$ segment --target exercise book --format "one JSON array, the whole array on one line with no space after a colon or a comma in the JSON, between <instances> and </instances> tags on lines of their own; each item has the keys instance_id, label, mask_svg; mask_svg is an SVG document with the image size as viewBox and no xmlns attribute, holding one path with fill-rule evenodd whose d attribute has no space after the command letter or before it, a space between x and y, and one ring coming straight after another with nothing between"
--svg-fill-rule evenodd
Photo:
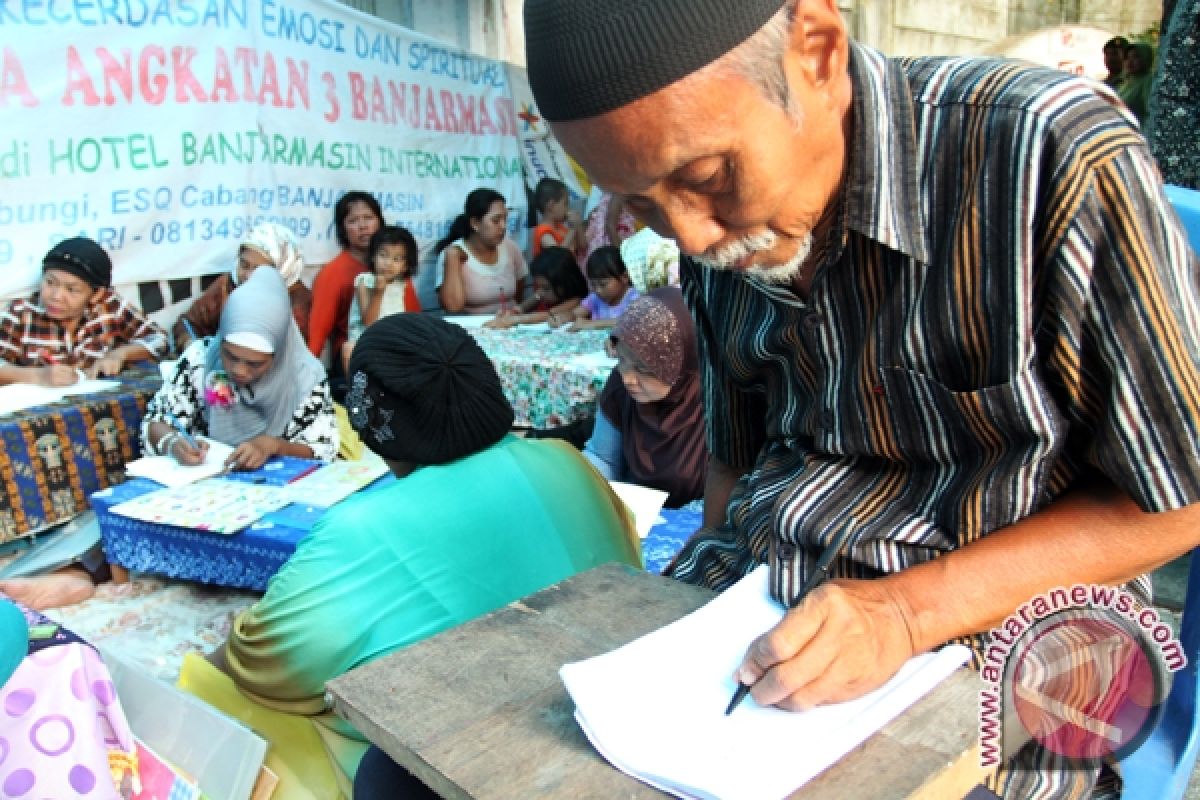
<instances>
[{"instance_id":1,"label":"exercise book","mask_svg":"<svg viewBox=\"0 0 1200 800\"><path fill-rule=\"evenodd\" d=\"M767 593L767 566L762 566L696 612L607 654L563 666L559 672L576 707L575 717L592 744L612 764L633 777L679 797L751 800L784 798L843 757L962 666L968 659L968 650L958 644L912 658L886 685L856 700L797 713L759 706L749 697L728 716L724 712L737 686L732 677L752 640L778 622L785 612Z\"/></svg>"},{"instance_id":2,"label":"exercise book","mask_svg":"<svg viewBox=\"0 0 1200 800\"><path fill-rule=\"evenodd\" d=\"M287 492L293 502L324 508L330 507L370 484L389 471L386 463L382 459L373 456L355 461L338 461L324 466L288 485Z\"/></svg>"},{"instance_id":3,"label":"exercise book","mask_svg":"<svg viewBox=\"0 0 1200 800\"><path fill-rule=\"evenodd\" d=\"M252 484L240 481L207 478L197 482L150 492L112 507L112 513L148 522L224 534L235 533L252 524L266 514L290 503L291 499L284 487Z\"/></svg>"},{"instance_id":4,"label":"exercise book","mask_svg":"<svg viewBox=\"0 0 1200 800\"><path fill-rule=\"evenodd\" d=\"M181 465L172 455L144 456L126 465L126 473L130 476L147 478L168 487L181 486L221 474L225 469L225 461L235 449L223 443L206 437L195 437L209 444L205 461L201 464L193 466Z\"/></svg>"}]
</instances>

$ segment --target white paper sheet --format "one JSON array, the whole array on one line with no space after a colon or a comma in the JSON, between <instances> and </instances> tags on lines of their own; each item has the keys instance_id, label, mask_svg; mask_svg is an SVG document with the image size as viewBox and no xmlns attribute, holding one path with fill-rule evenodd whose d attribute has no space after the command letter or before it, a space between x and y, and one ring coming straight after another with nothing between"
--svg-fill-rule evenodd
<instances>
[{"instance_id":1,"label":"white paper sheet","mask_svg":"<svg viewBox=\"0 0 1200 800\"><path fill-rule=\"evenodd\" d=\"M667 492L639 485L617 481L610 481L613 490L630 509L634 515L636 528L640 538L646 538L650 530L659 519L659 513L668 496Z\"/></svg>"},{"instance_id":2,"label":"white paper sheet","mask_svg":"<svg viewBox=\"0 0 1200 800\"><path fill-rule=\"evenodd\" d=\"M117 388L121 385L120 381L111 379L81 379L74 384L64 387L58 388L62 395L67 396L107 391L113 390Z\"/></svg>"},{"instance_id":3,"label":"white paper sheet","mask_svg":"<svg viewBox=\"0 0 1200 800\"><path fill-rule=\"evenodd\" d=\"M579 367L585 369L610 370L616 367L617 363L617 359L610 357L602 352L597 352L578 355L571 358L567 363L574 367Z\"/></svg>"},{"instance_id":4,"label":"white paper sheet","mask_svg":"<svg viewBox=\"0 0 1200 800\"><path fill-rule=\"evenodd\" d=\"M0 414L9 414L61 400L63 396L60 390L33 384L16 383L0 387Z\"/></svg>"},{"instance_id":5,"label":"white paper sheet","mask_svg":"<svg viewBox=\"0 0 1200 800\"><path fill-rule=\"evenodd\" d=\"M728 717L723 713L735 688L732 676L751 641L782 618L783 611L767 594L767 569L764 565L695 613L608 654L562 667L560 674L577 707L576 716L589 739L608 760L628 774L683 797L718 797L724 800L753 800L783 797L803 785L886 724L966 662L967 649L957 645L911 659L887 685L857 700L798 713L759 707L749 698Z\"/></svg>"},{"instance_id":6,"label":"white paper sheet","mask_svg":"<svg viewBox=\"0 0 1200 800\"><path fill-rule=\"evenodd\" d=\"M0 387L0 414L9 414L60 401L69 396L111 390L120 387L120 382L116 380L95 380L81 379L74 384L62 387L51 387L27 383L15 383Z\"/></svg>"},{"instance_id":7,"label":"white paper sheet","mask_svg":"<svg viewBox=\"0 0 1200 800\"><path fill-rule=\"evenodd\" d=\"M447 322L455 324L469 330L469 329L481 327L484 323L493 318L493 315L487 314L480 314L478 315L464 315L446 316L442 318Z\"/></svg>"},{"instance_id":8,"label":"white paper sheet","mask_svg":"<svg viewBox=\"0 0 1200 800\"><path fill-rule=\"evenodd\" d=\"M145 456L127 464L126 469L127 475L147 478L169 487L183 486L205 478L216 476L224 471L224 463L234 448L215 440L204 437L196 437L208 443L209 447L204 463L196 466L185 466L180 464L171 456Z\"/></svg>"}]
</instances>

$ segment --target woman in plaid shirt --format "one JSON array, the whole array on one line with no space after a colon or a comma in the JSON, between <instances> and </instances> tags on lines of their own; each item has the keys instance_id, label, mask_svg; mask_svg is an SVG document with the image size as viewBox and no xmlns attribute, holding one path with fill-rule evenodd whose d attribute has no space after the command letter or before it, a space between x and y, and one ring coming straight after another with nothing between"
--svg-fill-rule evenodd
<instances>
[{"instance_id":1,"label":"woman in plaid shirt","mask_svg":"<svg viewBox=\"0 0 1200 800\"><path fill-rule=\"evenodd\" d=\"M111 376L120 372L127 363L140 360L157 360L167 352L167 334L111 289L112 263L107 253L93 240L78 236L58 243L44 256L40 287L33 296L10 301L0 314L0 384L32 383L50 386L68 386L83 377Z\"/></svg>"}]
</instances>

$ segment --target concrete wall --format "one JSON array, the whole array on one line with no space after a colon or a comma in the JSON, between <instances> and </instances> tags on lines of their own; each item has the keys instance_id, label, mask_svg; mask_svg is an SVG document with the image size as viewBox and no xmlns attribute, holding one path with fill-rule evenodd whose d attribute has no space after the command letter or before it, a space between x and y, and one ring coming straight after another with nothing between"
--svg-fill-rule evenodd
<instances>
[{"instance_id":1,"label":"concrete wall","mask_svg":"<svg viewBox=\"0 0 1200 800\"><path fill-rule=\"evenodd\" d=\"M1089 25L1125 35L1142 32L1158 21L1161 14L1161 0L961 0L957 2L942 0L840 0L839 5L855 38L893 55L948 54L972 53L1011 35L1064 24Z\"/></svg>"}]
</instances>

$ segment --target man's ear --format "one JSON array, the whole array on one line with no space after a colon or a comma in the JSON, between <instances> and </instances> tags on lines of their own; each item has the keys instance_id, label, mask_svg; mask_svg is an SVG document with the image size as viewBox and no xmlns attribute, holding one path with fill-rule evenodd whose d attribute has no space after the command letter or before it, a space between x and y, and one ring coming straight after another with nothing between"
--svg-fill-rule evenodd
<instances>
[{"instance_id":1,"label":"man's ear","mask_svg":"<svg viewBox=\"0 0 1200 800\"><path fill-rule=\"evenodd\" d=\"M798 70L808 84L818 91L840 85L847 75L849 44L844 22L835 0L793 0L788 55L786 61L790 82L793 78L791 71Z\"/></svg>"}]
</instances>

